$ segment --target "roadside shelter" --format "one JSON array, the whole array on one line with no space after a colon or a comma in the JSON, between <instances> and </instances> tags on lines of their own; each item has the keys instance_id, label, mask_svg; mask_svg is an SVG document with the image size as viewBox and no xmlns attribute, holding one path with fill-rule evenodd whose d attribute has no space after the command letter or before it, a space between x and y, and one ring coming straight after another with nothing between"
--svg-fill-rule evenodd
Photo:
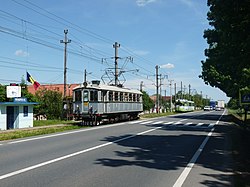
<instances>
[{"instance_id":1,"label":"roadside shelter","mask_svg":"<svg viewBox=\"0 0 250 187\"><path fill-rule=\"evenodd\" d=\"M0 130L6 130L11 129L24 128L33 127L33 108L35 104L39 104L34 102L29 102L28 103L27 98L14 98L14 101L12 102L0 102Z\"/></svg>"}]
</instances>

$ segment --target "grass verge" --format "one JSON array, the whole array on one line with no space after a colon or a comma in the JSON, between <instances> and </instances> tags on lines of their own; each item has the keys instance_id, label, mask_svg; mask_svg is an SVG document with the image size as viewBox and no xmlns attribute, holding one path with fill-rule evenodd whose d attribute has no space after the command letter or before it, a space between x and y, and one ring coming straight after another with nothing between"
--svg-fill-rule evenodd
<instances>
[{"instance_id":1,"label":"grass verge","mask_svg":"<svg viewBox=\"0 0 250 187\"><path fill-rule=\"evenodd\" d=\"M16 129L5 131L0 132L0 141L16 139L21 138L34 136L48 134L70 130L78 129L84 127L76 125L76 123L72 121L68 121L52 120L45 120L43 121L34 121L34 128Z\"/></svg>"},{"instance_id":2,"label":"grass verge","mask_svg":"<svg viewBox=\"0 0 250 187\"><path fill-rule=\"evenodd\" d=\"M170 115L177 114L173 112L167 112L165 113L157 113L159 114L155 113L145 114L141 115L141 118L150 118L161 117Z\"/></svg>"},{"instance_id":3,"label":"grass verge","mask_svg":"<svg viewBox=\"0 0 250 187\"><path fill-rule=\"evenodd\" d=\"M234 163L234 186L245 187L250 187L250 151L249 147L250 143L250 137L249 120L248 118L248 123L244 123L241 118L235 111L229 110L229 115L230 121L234 122L236 124L232 131L231 130L232 146L232 152Z\"/></svg>"}]
</instances>

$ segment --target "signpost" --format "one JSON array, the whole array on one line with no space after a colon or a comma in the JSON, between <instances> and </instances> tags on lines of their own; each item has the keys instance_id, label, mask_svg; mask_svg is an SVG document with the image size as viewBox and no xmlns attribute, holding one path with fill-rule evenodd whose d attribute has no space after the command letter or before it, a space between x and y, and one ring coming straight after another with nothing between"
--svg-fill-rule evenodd
<instances>
[{"instance_id":1,"label":"signpost","mask_svg":"<svg viewBox=\"0 0 250 187\"><path fill-rule=\"evenodd\" d=\"M245 111L245 116L244 121L248 120L247 119L247 114L250 107L249 108L250 104L250 88L246 87L244 88L239 90L239 97L240 105L243 106L243 107Z\"/></svg>"}]
</instances>

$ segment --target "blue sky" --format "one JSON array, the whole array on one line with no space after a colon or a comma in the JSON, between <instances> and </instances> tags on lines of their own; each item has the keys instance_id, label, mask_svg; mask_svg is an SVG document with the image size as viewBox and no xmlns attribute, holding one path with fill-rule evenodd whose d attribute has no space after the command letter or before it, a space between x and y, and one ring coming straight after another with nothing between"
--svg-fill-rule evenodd
<instances>
[{"instance_id":1,"label":"blue sky","mask_svg":"<svg viewBox=\"0 0 250 187\"><path fill-rule=\"evenodd\" d=\"M205 85L202 79L198 78L201 73L201 65L200 61L205 59L204 50L208 45L203 37L203 31L209 27L206 17L208 9L206 0L89 0L73 0L69 1L63 0L58 1L52 0L9 0L1 2L0 13L0 34L1 44L0 63L1 67L0 74L0 84L6 84L13 82L20 82L21 77L25 75L26 70L41 84L63 83L64 45L59 41L64 39L64 29L68 29L68 38L72 42L68 44L67 77L67 83L81 83L83 79L83 71L87 68L88 80L99 79L103 76L106 82L110 82L104 72L108 68L114 68L114 50L113 45L116 41L121 45L118 50L119 58L119 67L124 72L119 80L127 87L138 89L141 81L143 81L144 90L151 94L155 94L155 66L160 65L159 72L162 76L162 96L166 89L169 96L169 80L173 80L177 85L177 90L180 90L181 80L186 92L190 83L192 93L202 93L206 97L216 100L223 99L228 101L226 95L218 89Z\"/></svg>"}]
</instances>

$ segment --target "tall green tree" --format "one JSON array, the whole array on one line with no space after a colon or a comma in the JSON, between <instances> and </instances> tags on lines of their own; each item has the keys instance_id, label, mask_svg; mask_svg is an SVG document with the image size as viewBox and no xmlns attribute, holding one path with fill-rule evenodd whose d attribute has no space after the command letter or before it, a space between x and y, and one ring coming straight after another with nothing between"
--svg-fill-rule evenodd
<instances>
[{"instance_id":1,"label":"tall green tree","mask_svg":"<svg viewBox=\"0 0 250 187\"><path fill-rule=\"evenodd\" d=\"M0 85L0 102L5 102L7 100L6 93L6 86L4 85Z\"/></svg>"},{"instance_id":2,"label":"tall green tree","mask_svg":"<svg viewBox=\"0 0 250 187\"><path fill-rule=\"evenodd\" d=\"M145 111L146 110L150 110L152 107L153 109L154 103L153 101L145 91L142 91L143 95L142 94L143 104L143 110Z\"/></svg>"},{"instance_id":3,"label":"tall green tree","mask_svg":"<svg viewBox=\"0 0 250 187\"><path fill-rule=\"evenodd\" d=\"M47 118L50 119L59 119L62 117L63 107L63 98L61 93L56 91L46 90L40 90L36 92L37 102L38 100L39 104L36 108L36 111L34 112L41 114L46 114Z\"/></svg>"},{"instance_id":4,"label":"tall green tree","mask_svg":"<svg viewBox=\"0 0 250 187\"><path fill-rule=\"evenodd\" d=\"M210 9L207 16L211 28L204 31L204 37L209 45L209 47L205 51L206 60L201 62L202 64L202 73L200 76L204 81L205 83L218 88L225 92L229 97L238 98L239 88L249 87L250 81L250 32L250 0L228 0L224 1L214 0L208 0L208 5Z\"/></svg>"}]
</instances>

